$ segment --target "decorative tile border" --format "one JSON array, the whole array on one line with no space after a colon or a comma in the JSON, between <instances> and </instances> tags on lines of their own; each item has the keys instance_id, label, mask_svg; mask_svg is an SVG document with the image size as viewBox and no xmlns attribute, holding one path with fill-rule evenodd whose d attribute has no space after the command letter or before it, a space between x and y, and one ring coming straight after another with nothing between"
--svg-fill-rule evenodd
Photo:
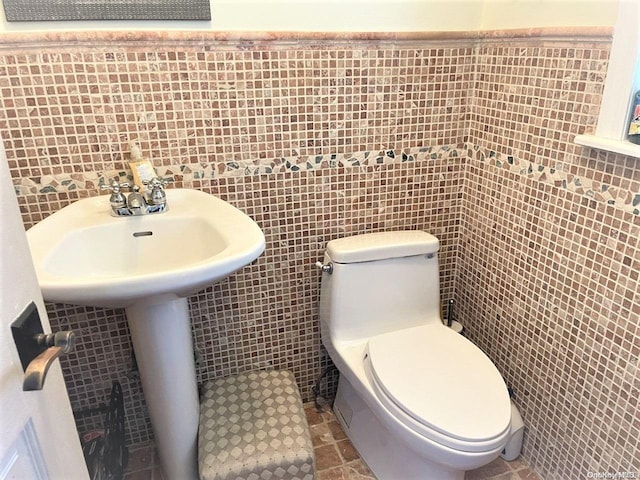
<instances>
[{"instance_id":1,"label":"decorative tile border","mask_svg":"<svg viewBox=\"0 0 640 480\"><path fill-rule=\"evenodd\" d=\"M475 145L467 144L460 146L426 146L399 150L369 151L346 154L334 153L325 155L292 157L248 162L236 161L207 164L180 164L156 167L158 174L172 183L179 183L181 187L192 187L194 181L231 177L265 175L276 173L296 172L334 168L354 168L362 166L383 165L398 163L440 160L465 155L470 158L490 163L497 167L586 197L593 200L634 215L640 215L640 184L634 182L629 186L636 191L577 176L565 170L566 164L560 163L550 166L539 164ZM98 192L101 185L105 185L110 179L117 178L121 181L132 181L131 171L114 170L105 172L87 172L80 174L64 174L43 176L38 179L24 178L16 180L15 188L17 195L44 194L87 190L90 195Z\"/></svg>"},{"instance_id":2,"label":"decorative tile border","mask_svg":"<svg viewBox=\"0 0 640 480\"><path fill-rule=\"evenodd\" d=\"M263 160L252 162L235 161L205 164L180 164L156 166L157 174L173 183L179 182L181 186L187 187L193 184L193 181L231 177L264 175L276 173L297 172L341 167L345 168L446 159L450 157L459 157L463 151L451 146L441 146L439 147L418 147L399 150L389 150L357 152L351 154L335 153L323 155L293 157ZM101 186L107 184L109 180L116 178L120 181L133 181L131 171L118 169L104 172L91 171L86 173L47 175L37 178L23 178L15 180L16 195L42 194L68 192L84 190L91 192L97 192Z\"/></svg>"},{"instance_id":3,"label":"decorative tile border","mask_svg":"<svg viewBox=\"0 0 640 480\"><path fill-rule=\"evenodd\" d=\"M467 155L471 158L484 162L488 162L497 167L519 175L534 179L538 181L588 198L634 215L640 215L640 184L633 182L629 188L635 188L635 191L577 176L569 172L565 171L566 165L562 163L557 163L552 166L548 166L520 159L511 155L507 155L491 150L487 150L475 145L469 147Z\"/></svg>"}]
</instances>

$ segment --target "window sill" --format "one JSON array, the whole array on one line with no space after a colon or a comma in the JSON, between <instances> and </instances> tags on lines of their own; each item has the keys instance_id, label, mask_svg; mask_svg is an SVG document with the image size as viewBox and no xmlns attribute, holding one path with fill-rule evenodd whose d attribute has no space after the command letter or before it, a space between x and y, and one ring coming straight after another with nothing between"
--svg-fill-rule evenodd
<instances>
[{"instance_id":1,"label":"window sill","mask_svg":"<svg viewBox=\"0 0 640 480\"><path fill-rule=\"evenodd\" d=\"M576 144L592 148L613 152L638 158L640 158L640 146L625 140L615 140L593 135L577 135L574 141Z\"/></svg>"}]
</instances>

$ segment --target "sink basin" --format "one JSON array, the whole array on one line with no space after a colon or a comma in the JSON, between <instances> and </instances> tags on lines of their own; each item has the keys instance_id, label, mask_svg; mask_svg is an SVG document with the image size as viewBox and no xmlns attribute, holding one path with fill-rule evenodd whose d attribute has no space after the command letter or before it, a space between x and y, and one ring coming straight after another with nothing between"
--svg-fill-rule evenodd
<instances>
[{"instance_id":1,"label":"sink basin","mask_svg":"<svg viewBox=\"0 0 640 480\"><path fill-rule=\"evenodd\" d=\"M115 217L110 216L109 195L80 200L60 210L28 230L27 236L43 296L46 301L101 307L124 307L164 478L171 480L198 480L196 456L199 404L191 325L187 297L213 283L226 277L256 259L265 249L265 236L252 219L236 208L214 196L196 190L170 189L165 192L169 211L141 216Z\"/></svg>"},{"instance_id":2,"label":"sink basin","mask_svg":"<svg viewBox=\"0 0 640 480\"><path fill-rule=\"evenodd\" d=\"M133 217L110 217L109 195L80 200L60 210L28 230L27 235L43 296L47 301L99 307L127 307L140 299L169 294L186 297L231 274L256 259L264 250L265 242L263 232L247 215L219 198L196 190L182 189L170 189L166 191L169 210L164 213Z\"/></svg>"}]
</instances>

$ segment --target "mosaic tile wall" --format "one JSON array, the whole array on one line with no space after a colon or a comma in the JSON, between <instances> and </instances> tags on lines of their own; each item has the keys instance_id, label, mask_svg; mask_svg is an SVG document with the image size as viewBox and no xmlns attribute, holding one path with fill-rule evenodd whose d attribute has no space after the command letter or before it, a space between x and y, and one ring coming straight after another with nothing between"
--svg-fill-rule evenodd
<instances>
[{"instance_id":1,"label":"mosaic tile wall","mask_svg":"<svg viewBox=\"0 0 640 480\"><path fill-rule=\"evenodd\" d=\"M460 201L460 181L463 176L463 159L447 159L346 169L336 168L321 171L221 178L199 182L199 189L216 195L243 210L257 222L265 233L268 248L258 261L222 282L190 298L190 310L196 347L201 355L198 371L199 379L204 380L248 370L268 367L285 368L294 372L306 401L311 399L311 388L329 360L321 347L317 319L317 308L320 274L313 264L321 258L327 241L345 235L395 229L422 229L432 232L442 240L442 269L443 299L452 296ZM151 435L137 378L131 374L131 347L123 312L49 305L50 322L66 328L81 329L79 343L85 344L83 353L68 356L69 368L65 369L73 407L80 408L97 403L114 378L126 382L128 388L129 432L133 443L143 443ZM79 427L83 430L98 422L99 418L92 417ZM322 391L333 392L337 378L332 378ZM109 322L111 315L118 323Z\"/></svg>"},{"instance_id":2,"label":"mosaic tile wall","mask_svg":"<svg viewBox=\"0 0 640 480\"><path fill-rule=\"evenodd\" d=\"M215 193L253 216L267 235L267 251L255 264L190 299L195 341L201 353L198 377L209 378L265 365L292 368L308 400L312 383L328 361L320 346L316 309L319 275L313 266L329 239L353 233L414 227L434 232L443 240L442 299L456 296L457 314L472 339L491 356L513 388L527 426L524 456L547 479L585 478L589 471L638 471L640 427L638 405L639 310L639 172L636 159L593 152L573 145L571 136L595 128L610 43L581 39L472 39L458 41L317 43L258 45L243 43L156 45L97 45L4 52L0 58L0 123L26 226L32 224L77 198L93 194L105 177L126 175L126 144L137 139L164 175L180 185ZM131 370L129 337L123 311L49 305L52 323L81 330L77 352L62 362L74 408L87 408L104 399L113 378L125 387L131 443L142 443L151 436L138 380ZM98 425L99 416L78 421L81 430Z\"/></svg>"},{"instance_id":3,"label":"mosaic tile wall","mask_svg":"<svg viewBox=\"0 0 640 480\"><path fill-rule=\"evenodd\" d=\"M254 264L190 299L195 342L200 354L198 378L207 379L268 365L294 371L305 401L311 398L310 389L329 360L321 347L316 314L320 275L313 263L321 258L327 241L341 236L374 231L409 228L430 230L442 240L442 300L452 297L464 159L457 149L468 113L473 47L452 42L447 46L378 43L237 45L232 42L154 46L143 42L135 45L72 47L3 52L0 58L1 128L24 219L27 227L76 199L94 194L107 177L127 175L128 142L136 139L164 177L173 180L173 187L196 188L219 195L254 218L266 234L266 252ZM145 443L152 436L139 381L132 369L130 338L123 311L48 305L52 328L75 329L80 335L76 351L61 360L73 408L79 412L103 402L114 379L124 386L130 444ZM100 414L76 418L80 432L100 426ZM335 389L335 375L323 385L326 397Z\"/></svg>"},{"instance_id":4,"label":"mosaic tile wall","mask_svg":"<svg viewBox=\"0 0 640 480\"><path fill-rule=\"evenodd\" d=\"M515 391L515 398L527 425L524 448L525 458L548 480L588 478L589 473L640 472L640 371L640 243L640 160L581 148L572 144L574 134L593 132L608 58L608 44L572 42L506 44L484 44L478 51L474 117L470 135L475 145L468 155L456 287L458 314L471 339L488 353Z\"/></svg>"}]
</instances>

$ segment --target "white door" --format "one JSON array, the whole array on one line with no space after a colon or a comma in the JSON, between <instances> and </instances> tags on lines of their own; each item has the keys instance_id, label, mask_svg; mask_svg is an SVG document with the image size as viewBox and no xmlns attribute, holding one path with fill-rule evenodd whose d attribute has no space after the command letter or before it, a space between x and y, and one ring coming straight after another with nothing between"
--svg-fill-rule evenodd
<instances>
[{"instance_id":1,"label":"white door","mask_svg":"<svg viewBox=\"0 0 640 480\"><path fill-rule=\"evenodd\" d=\"M63 480L88 479L89 475L83 457L58 359L50 368L42 391L22 392L22 385L24 374L9 325L19 316L30 302L35 302L39 312L45 332L51 332L41 293L38 285L8 168L5 152L0 140L0 480L8 479L21 480L58 479Z\"/></svg>"}]
</instances>

